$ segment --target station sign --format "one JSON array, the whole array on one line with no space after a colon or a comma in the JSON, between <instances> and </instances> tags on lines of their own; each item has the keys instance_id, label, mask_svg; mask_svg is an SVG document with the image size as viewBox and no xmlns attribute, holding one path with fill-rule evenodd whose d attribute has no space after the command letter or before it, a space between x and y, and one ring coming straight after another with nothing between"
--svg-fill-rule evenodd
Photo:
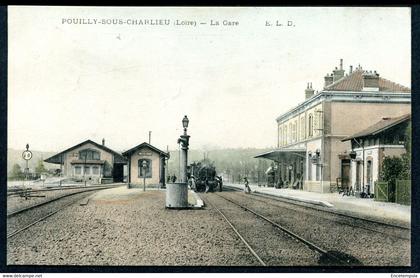
<instances>
[{"instance_id":1,"label":"station sign","mask_svg":"<svg viewBox=\"0 0 420 278\"><path fill-rule=\"evenodd\" d=\"M152 156L152 152L139 152L138 155L141 156Z\"/></svg>"},{"instance_id":2,"label":"station sign","mask_svg":"<svg viewBox=\"0 0 420 278\"><path fill-rule=\"evenodd\" d=\"M26 160L30 160L32 157L32 152L28 150L25 150L22 154L23 159Z\"/></svg>"}]
</instances>

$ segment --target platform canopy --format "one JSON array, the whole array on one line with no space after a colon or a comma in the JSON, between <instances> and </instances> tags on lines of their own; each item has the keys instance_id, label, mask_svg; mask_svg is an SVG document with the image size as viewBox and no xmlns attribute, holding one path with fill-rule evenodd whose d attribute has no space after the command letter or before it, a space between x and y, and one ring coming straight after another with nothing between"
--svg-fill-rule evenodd
<instances>
[{"instance_id":1,"label":"platform canopy","mask_svg":"<svg viewBox=\"0 0 420 278\"><path fill-rule=\"evenodd\" d=\"M292 157L296 156L305 158L306 156L306 149L302 148L298 148L300 149L278 149L267 152L254 156L254 158L263 158L279 162L289 159Z\"/></svg>"}]
</instances>

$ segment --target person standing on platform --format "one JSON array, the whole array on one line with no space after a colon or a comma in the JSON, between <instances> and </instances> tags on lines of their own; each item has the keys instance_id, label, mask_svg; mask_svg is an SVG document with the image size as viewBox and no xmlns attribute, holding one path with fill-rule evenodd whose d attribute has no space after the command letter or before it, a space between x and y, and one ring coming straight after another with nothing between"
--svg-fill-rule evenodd
<instances>
[{"instance_id":1,"label":"person standing on platform","mask_svg":"<svg viewBox=\"0 0 420 278\"><path fill-rule=\"evenodd\" d=\"M251 190L249 186L249 182L246 176L244 179L244 184L245 186L244 191L246 194L250 194L251 192Z\"/></svg>"},{"instance_id":2,"label":"person standing on platform","mask_svg":"<svg viewBox=\"0 0 420 278\"><path fill-rule=\"evenodd\" d=\"M193 174L189 180L189 182L190 188L194 191L196 191L196 187L195 176L194 178Z\"/></svg>"},{"instance_id":3,"label":"person standing on platform","mask_svg":"<svg viewBox=\"0 0 420 278\"><path fill-rule=\"evenodd\" d=\"M221 176L217 176L217 179L219 187L219 192L222 192L223 182L222 177Z\"/></svg>"}]
</instances>

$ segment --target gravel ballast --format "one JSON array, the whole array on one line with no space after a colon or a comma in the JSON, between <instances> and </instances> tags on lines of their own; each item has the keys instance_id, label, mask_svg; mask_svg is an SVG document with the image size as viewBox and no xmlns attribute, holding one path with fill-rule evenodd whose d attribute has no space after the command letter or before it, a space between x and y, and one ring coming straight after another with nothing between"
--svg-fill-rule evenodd
<instances>
[{"instance_id":1,"label":"gravel ballast","mask_svg":"<svg viewBox=\"0 0 420 278\"><path fill-rule=\"evenodd\" d=\"M223 192L222 196L230 199L258 212L324 249L349 258L357 265L384 266L410 266L410 240L398 238L390 234L385 234L346 224L349 220L344 217L310 209L279 201L261 198L262 197L255 198L239 192ZM370 226L374 228L373 223L369 223L363 226ZM405 237L408 232L404 232Z\"/></svg>"},{"instance_id":2,"label":"gravel ballast","mask_svg":"<svg viewBox=\"0 0 420 278\"><path fill-rule=\"evenodd\" d=\"M263 261L269 266L294 266L319 265L320 254L315 251L310 249L305 245L265 221L235 205L213 194L200 194L210 207L217 207L228 219L245 239Z\"/></svg>"},{"instance_id":3,"label":"gravel ballast","mask_svg":"<svg viewBox=\"0 0 420 278\"><path fill-rule=\"evenodd\" d=\"M319 254L270 225L216 195L217 194L239 201L244 205L266 216L326 250L340 254L348 255L361 265L396 266L410 264L410 240L404 240L340 223L340 217L322 214L323 212L300 209L293 205L271 200L264 203L240 192L229 192L201 194L206 203L206 197L212 203L199 210L181 210L165 209L165 191L153 190L118 188L102 190L90 195L89 200L84 207L76 203L8 240L7 249L7 265L100 265L136 266L260 266L260 264L213 206L219 207L233 223L259 255L268 265L289 266L325 264Z\"/></svg>"},{"instance_id":4,"label":"gravel ballast","mask_svg":"<svg viewBox=\"0 0 420 278\"><path fill-rule=\"evenodd\" d=\"M208 208L200 210L175 210L165 209L165 191L156 191L136 192L136 188L122 192L123 188L118 190L122 191L115 197L107 195L105 191L99 192L93 196L86 206L72 205L44 221L17 235L8 241L7 252L7 264L50 265L208 265L240 266L259 265L258 261L252 256L240 240L224 222L217 213Z\"/></svg>"}]
</instances>

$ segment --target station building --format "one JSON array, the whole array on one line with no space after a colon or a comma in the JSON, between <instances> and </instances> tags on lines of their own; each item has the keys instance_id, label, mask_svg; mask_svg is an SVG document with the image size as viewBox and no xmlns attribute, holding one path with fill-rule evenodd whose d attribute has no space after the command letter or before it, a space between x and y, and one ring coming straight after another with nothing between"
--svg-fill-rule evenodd
<instances>
[{"instance_id":1,"label":"station building","mask_svg":"<svg viewBox=\"0 0 420 278\"><path fill-rule=\"evenodd\" d=\"M351 150L349 150L348 155L342 155L342 179L346 181L356 191L362 191L368 193L374 193L375 182L379 180L379 176L381 171L383 159L386 157L399 157L406 152L405 146L406 140L408 140L406 132L408 126L411 122L411 113L397 117L391 118L386 116L370 127L341 140L351 142Z\"/></svg>"},{"instance_id":2,"label":"station building","mask_svg":"<svg viewBox=\"0 0 420 278\"><path fill-rule=\"evenodd\" d=\"M277 142L277 148L269 152L261 154L254 157L269 159L276 163L275 178L275 183L281 186L315 192L328 192L339 183L348 164L348 152L351 148L350 140L342 140L373 125L384 117L395 118L411 112L411 89L383 78L375 71L367 71L358 66L354 71L351 65L348 74L343 68L343 61L340 59L340 66L324 77L324 88L317 93L312 87L312 83L308 83L305 93L305 101L276 118L278 131Z\"/></svg>"},{"instance_id":3,"label":"station building","mask_svg":"<svg viewBox=\"0 0 420 278\"><path fill-rule=\"evenodd\" d=\"M144 142L126 151L122 154L128 160L128 187L141 187L145 183L146 186L156 186L165 184L165 167L166 159L169 159L169 153L163 151L145 142Z\"/></svg>"},{"instance_id":4,"label":"station building","mask_svg":"<svg viewBox=\"0 0 420 278\"><path fill-rule=\"evenodd\" d=\"M87 140L44 160L46 163L60 164L61 174L66 177L71 177L92 183L123 182L123 171L126 160L122 155L112 150L105 146L105 140L103 139L101 145L91 140Z\"/></svg>"}]
</instances>

